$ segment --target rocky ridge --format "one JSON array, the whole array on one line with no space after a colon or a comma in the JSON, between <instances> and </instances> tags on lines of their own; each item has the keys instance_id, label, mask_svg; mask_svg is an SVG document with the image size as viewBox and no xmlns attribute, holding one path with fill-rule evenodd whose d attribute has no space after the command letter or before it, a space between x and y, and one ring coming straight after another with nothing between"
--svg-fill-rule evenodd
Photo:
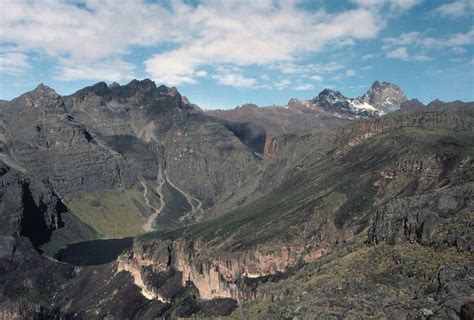
<instances>
[{"instance_id":1,"label":"rocky ridge","mask_svg":"<svg viewBox=\"0 0 474 320\"><path fill-rule=\"evenodd\" d=\"M0 301L4 314L18 314L18 303L9 304L20 291L35 296L31 308L24 307L25 313L77 318L186 317L211 317L221 315L237 318L418 317L465 317L471 311L473 179L472 141L473 113L472 104L434 102L425 107L414 101L403 101L399 110L384 116L357 120L341 127L319 128L314 134L271 136L261 127L211 117L186 100L174 88L158 87L148 79L123 86L100 83L63 98L45 86L1 106L2 186L3 226L0 244L0 289ZM78 267L72 275L70 266L47 260L37 252L99 235L92 230L101 226L79 212L101 213L107 207L116 221L129 204L141 214L140 227L151 217L158 223L158 230L135 238L133 247L114 262L99 266ZM380 110L391 110L394 104L381 91L394 89L387 84L374 84L372 92L366 96L367 101L378 101ZM28 278L33 285L17 287L12 280L21 276L33 263L39 267ZM294 108L310 110L312 106L295 100L291 102ZM65 159L78 170L67 170L67 163L55 164ZM45 275L55 275L54 281L45 285ZM123 219L132 228L130 215ZM32 224L41 228L31 232ZM53 175L51 165L59 168ZM89 185L97 196L88 192Z\"/></svg>"}]
</instances>

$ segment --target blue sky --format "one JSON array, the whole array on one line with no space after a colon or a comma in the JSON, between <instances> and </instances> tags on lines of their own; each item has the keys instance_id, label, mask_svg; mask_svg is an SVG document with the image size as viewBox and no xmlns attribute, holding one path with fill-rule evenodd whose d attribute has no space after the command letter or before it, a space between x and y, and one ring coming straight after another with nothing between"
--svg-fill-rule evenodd
<instances>
[{"instance_id":1,"label":"blue sky","mask_svg":"<svg viewBox=\"0 0 474 320\"><path fill-rule=\"evenodd\" d=\"M335 0L331 1L265 0L254 1L220 0L196 1L174 0L138 1L124 0L44 1L2 0L0 11L0 99L10 99L32 89L39 83L45 83L65 95L99 81L127 83L134 78L150 78L158 84L174 86L194 103L206 108L228 108L250 102L260 105L284 104L292 97L311 98L327 87L337 89L347 96L359 96L376 80L385 80L399 85L410 98L417 98L426 103L437 98L447 101L456 100L474 101L474 0Z\"/></svg>"}]
</instances>

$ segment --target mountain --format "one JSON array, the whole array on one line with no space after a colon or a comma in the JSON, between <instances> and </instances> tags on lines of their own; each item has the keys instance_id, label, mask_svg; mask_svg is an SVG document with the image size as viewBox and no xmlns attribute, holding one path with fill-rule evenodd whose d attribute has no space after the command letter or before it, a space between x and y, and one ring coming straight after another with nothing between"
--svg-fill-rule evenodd
<instances>
[{"instance_id":1,"label":"mountain","mask_svg":"<svg viewBox=\"0 0 474 320\"><path fill-rule=\"evenodd\" d=\"M291 99L286 106L259 107L249 104L229 110L209 110L207 113L216 117L233 121L253 123L262 127L272 136L276 136L284 134L308 134L319 128L330 127L345 124L355 119L362 118L375 117L398 110L407 99L404 93L398 86L385 82L375 81L369 90L359 98L347 98L338 91L326 89L320 92L318 96L310 100Z\"/></svg>"},{"instance_id":2,"label":"mountain","mask_svg":"<svg viewBox=\"0 0 474 320\"><path fill-rule=\"evenodd\" d=\"M99 83L63 97L44 85L0 106L0 318L140 319L197 317L206 318L224 317L244 319L331 318L468 318L472 316L474 232L473 171L474 103L434 101L426 106L415 100L408 100L397 86L377 82L361 97L349 100L337 91L325 90L312 100L291 99L287 106L262 108L250 105L228 111L204 111L184 98L175 88L156 86L152 80L134 80L126 85Z\"/></svg>"}]
</instances>

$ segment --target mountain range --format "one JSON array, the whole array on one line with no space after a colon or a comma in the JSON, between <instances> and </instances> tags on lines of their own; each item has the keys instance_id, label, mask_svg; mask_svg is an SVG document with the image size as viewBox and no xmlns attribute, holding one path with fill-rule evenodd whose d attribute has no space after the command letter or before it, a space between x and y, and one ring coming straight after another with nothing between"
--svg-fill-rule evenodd
<instances>
[{"instance_id":1,"label":"mountain range","mask_svg":"<svg viewBox=\"0 0 474 320\"><path fill-rule=\"evenodd\" d=\"M44 84L10 101L0 101L0 319L149 319L158 318L317 319L376 318L399 319L472 319L474 312L474 216L474 131L474 103L434 101L425 106L417 100L409 100L397 85L376 81L363 96L349 99L339 92L327 88L310 100L291 99L286 106L259 107L251 104L228 110L203 110L174 89L144 79L123 85L100 82L63 97Z\"/></svg>"}]
</instances>

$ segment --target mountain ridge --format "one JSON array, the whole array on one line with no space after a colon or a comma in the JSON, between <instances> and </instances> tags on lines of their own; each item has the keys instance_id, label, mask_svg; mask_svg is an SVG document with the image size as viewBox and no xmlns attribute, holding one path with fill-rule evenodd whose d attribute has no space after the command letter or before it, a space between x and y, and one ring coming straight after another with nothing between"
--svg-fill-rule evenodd
<instances>
[{"instance_id":1,"label":"mountain ridge","mask_svg":"<svg viewBox=\"0 0 474 320\"><path fill-rule=\"evenodd\" d=\"M251 105L239 109L255 113L236 114L241 121L233 121L191 105L176 89L160 86L147 79L122 85L100 82L63 97L44 85L0 106L0 195L2 224L0 228L0 295L0 316L26 312L29 316L87 318L217 317L252 318L372 317L380 314L389 318L423 317L426 309L441 318L460 316L469 307L472 284L473 218L473 103L434 101L426 106L415 100L408 100L391 84L376 82L364 96L351 100L333 91L325 91L316 103L291 99L287 108L261 108ZM59 250L91 240L133 236L132 246L111 261L98 265L80 265L73 273L73 266L53 260ZM355 100L374 103L387 114L376 115L351 112Z\"/></svg>"}]
</instances>

